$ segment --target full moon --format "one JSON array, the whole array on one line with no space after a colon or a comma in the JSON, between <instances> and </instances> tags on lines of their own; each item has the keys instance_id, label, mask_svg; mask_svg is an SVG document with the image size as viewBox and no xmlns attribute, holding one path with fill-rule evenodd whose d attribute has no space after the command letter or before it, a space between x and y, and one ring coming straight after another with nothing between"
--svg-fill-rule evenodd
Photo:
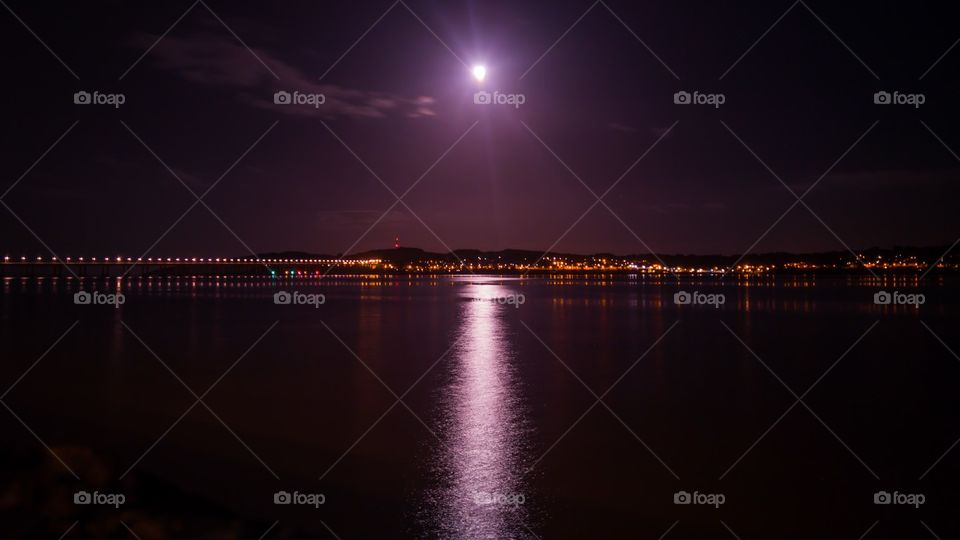
<instances>
[{"instance_id":1,"label":"full moon","mask_svg":"<svg viewBox=\"0 0 960 540\"><path fill-rule=\"evenodd\" d=\"M475 65L472 69L472 75L477 81L481 82L485 79L486 73L486 67L482 65Z\"/></svg>"}]
</instances>

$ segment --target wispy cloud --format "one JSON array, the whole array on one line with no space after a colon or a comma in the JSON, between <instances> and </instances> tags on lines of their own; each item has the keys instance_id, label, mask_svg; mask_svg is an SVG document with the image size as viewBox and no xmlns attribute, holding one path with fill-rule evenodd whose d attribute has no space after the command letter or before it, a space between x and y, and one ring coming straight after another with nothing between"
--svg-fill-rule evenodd
<instances>
[{"instance_id":1,"label":"wispy cloud","mask_svg":"<svg viewBox=\"0 0 960 540\"><path fill-rule=\"evenodd\" d=\"M391 93L347 88L333 84L319 83L315 78L264 50L254 48L255 53L279 76L278 80L253 59L248 50L234 40L205 33L186 36L166 36L151 53L152 60L160 69L174 72L185 80L201 85L235 91L238 102L288 115L329 118L344 117L377 119L393 116L412 118L436 117L434 108L435 98L428 96L403 96ZM273 93L280 90L308 94L323 94L325 101L318 107L303 105L279 105L274 103ZM140 34L133 40L136 47L147 47L158 39L156 35Z\"/></svg>"}]
</instances>

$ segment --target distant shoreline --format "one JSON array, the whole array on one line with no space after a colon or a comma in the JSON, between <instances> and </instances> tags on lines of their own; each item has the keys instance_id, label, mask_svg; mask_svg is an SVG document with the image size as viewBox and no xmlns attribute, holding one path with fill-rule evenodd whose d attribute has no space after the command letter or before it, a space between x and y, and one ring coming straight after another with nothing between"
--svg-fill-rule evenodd
<instances>
[{"instance_id":1,"label":"distant shoreline","mask_svg":"<svg viewBox=\"0 0 960 540\"><path fill-rule=\"evenodd\" d=\"M604 254L580 255L522 250L508 250L489 252L474 250L457 250L446 253L431 253L418 248L396 248L363 252L347 256L292 252L270 253L237 257L49 257L4 256L0 265L0 277L58 276L81 277L181 276L186 275L219 276L315 277L333 274L406 275L443 275L488 274L519 275L596 274L691 275L697 276L789 274L854 274L877 275L881 273L904 275L960 272L960 257L952 251L955 246L897 247L889 249L873 248L857 252L840 251L800 254L778 252L741 255L622 255Z\"/></svg>"}]
</instances>

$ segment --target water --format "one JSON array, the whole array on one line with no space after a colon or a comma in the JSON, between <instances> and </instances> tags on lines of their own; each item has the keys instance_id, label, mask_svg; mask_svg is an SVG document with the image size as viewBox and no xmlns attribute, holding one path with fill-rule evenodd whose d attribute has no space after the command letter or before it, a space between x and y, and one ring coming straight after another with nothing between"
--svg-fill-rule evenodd
<instances>
[{"instance_id":1,"label":"water","mask_svg":"<svg viewBox=\"0 0 960 540\"><path fill-rule=\"evenodd\" d=\"M0 434L4 444L6 538L58 537L73 524L76 537L119 538L125 523L145 539L170 537L279 538L533 538L632 537L720 538L858 538L877 521L868 538L895 538L954 537L960 455L947 451L960 435L960 361L947 349L960 350L955 282L787 277L749 282L663 282L649 278L512 278L462 277L337 279L280 283L250 279L161 279L125 282L87 281L86 289L125 294L122 307L73 304L76 281L7 279L0 297L3 392ZM122 510L72 505L70 498L79 490L126 493L128 500ZM926 294L923 306L877 306L872 295L882 289ZM877 491L924 494L921 508L873 504ZM680 290L726 295L724 305L675 305L673 295ZM324 295L323 305L274 305L273 294L279 290ZM720 507L674 504L677 492L723 495ZM320 506L273 504L278 492L324 495Z\"/></svg>"}]
</instances>

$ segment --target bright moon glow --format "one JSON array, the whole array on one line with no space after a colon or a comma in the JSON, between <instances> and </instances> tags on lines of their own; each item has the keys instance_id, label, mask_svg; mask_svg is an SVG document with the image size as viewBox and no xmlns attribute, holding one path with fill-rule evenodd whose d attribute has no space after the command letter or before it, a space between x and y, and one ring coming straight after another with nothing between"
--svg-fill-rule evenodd
<instances>
[{"instance_id":1,"label":"bright moon glow","mask_svg":"<svg viewBox=\"0 0 960 540\"><path fill-rule=\"evenodd\" d=\"M474 78L478 81L484 81L486 74L486 70L485 66L481 65L477 65L472 68L472 73Z\"/></svg>"}]
</instances>

